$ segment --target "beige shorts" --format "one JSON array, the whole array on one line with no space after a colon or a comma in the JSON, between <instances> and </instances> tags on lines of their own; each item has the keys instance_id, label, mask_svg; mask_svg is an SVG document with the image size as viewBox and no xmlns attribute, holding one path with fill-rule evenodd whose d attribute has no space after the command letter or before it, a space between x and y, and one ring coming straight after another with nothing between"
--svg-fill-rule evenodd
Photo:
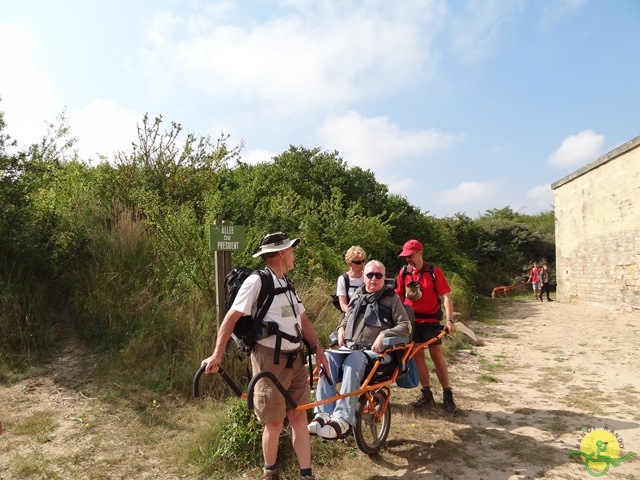
<instances>
[{"instance_id":1,"label":"beige shorts","mask_svg":"<svg viewBox=\"0 0 640 480\"><path fill-rule=\"evenodd\" d=\"M251 362L254 376L260 372L267 371L273 373L288 394L298 406L311 403L311 395L309 385L308 368L305 364L304 353L301 349L291 368L287 367L288 352L281 352L279 365L274 365L274 350L257 344L251 354ZM267 378L261 378L254 387L254 410L257 418L263 422L279 421L285 418L286 412L293 409L271 380Z\"/></svg>"}]
</instances>

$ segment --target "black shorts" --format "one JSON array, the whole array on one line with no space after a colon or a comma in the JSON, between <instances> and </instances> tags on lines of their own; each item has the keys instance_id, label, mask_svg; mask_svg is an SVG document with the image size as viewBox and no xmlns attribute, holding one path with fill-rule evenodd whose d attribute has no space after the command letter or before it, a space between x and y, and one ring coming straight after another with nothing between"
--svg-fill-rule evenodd
<instances>
[{"instance_id":1,"label":"black shorts","mask_svg":"<svg viewBox=\"0 0 640 480\"><path fill-rule=\"evenodd\" d=\"M416 343L420 343L425 342L439 335L443 328L441 324L437 322L421 323L415 322L413 329L413 341ZM438 338L438 340L429 345L437 345L442 344L442 340Z\"/></svg>"}]
</instances>

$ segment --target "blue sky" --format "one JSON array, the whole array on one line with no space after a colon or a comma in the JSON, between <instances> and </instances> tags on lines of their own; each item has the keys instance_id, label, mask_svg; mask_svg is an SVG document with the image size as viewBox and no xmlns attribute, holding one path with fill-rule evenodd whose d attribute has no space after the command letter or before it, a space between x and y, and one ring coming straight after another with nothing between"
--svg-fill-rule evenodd
<instances>
[{"instance_id":1,"label":"blue sky","mask_svg":"<svg viewBox=\"0 0 640 480\"><path fill-rule=\"evenodd\" d=\"M39 140L53 120L65 109L82 158L95 161L98 152L111 157L115 151L129 151L143 114L162 115L166 122L179 122L186 131L216 139L223 132L230 135L230 145L243 145L242 158L251 163L266 161L294 145L337 152L350 165L370 169L392 192L405 196L410 203L440 218L462 212L474 218L489 209L508 207L529 215L553 209L551 184L640 134L640 2L633 0L373 0L369 1L273 0L253 1L147 0L98 2L90 0L0 0L0 94L8 133L23 146Z\"/></svg>"}]
</instances>

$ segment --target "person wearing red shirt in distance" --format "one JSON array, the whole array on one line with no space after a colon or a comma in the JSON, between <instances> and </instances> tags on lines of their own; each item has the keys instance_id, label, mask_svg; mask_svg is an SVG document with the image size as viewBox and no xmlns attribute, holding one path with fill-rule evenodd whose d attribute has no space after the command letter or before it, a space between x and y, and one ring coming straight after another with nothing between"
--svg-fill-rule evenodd
<instances>
[{"instance_id":1,"label":"person wearing red shirt in distance","mask_svg":"<svg viewBox=\"0 0 640 480\"><path fill-rule=\"evenodd\" d=\"M412 307L415 313L415 322L413 332L413 341L420 344L437 336L443 328L448 333L452 333L456 330L453 321L453 305L450 294L451 289L439 267L435 266L431 267L423 258L423 246L418 240L412 239L404 244L403 249L399 256L405 259L407 265L403 266L397 278L395 291L404 303ZM442 349L442 342L439 340L429 345L429 354L434 363L437 377L443 389L443 408L450 413L456 413L457 409L449 381L448 368ZM420 379L421 389L420 397L411 405L416 408L425 408L434 405L434 398L430 386L429 370L426 364L424 348L414 356ZM444 327L439 323L443 316L441 304L443 304L446 321Z\"/></svg>"},{"instance_id":2,"label":"person wearing red shirt in distance","mask_svg":"<svg viewBox=\"0 0 640 480\"><path fill-rule=\"evenodd\" d=\"M541 268L539 267L537 262L533 262L533 268L530 270L529 275L527 282L532 284L535 298L537 300L543 301L541 289L542 285L542 281L540 277L541 273Z\"/></svg>"}]
</instances>

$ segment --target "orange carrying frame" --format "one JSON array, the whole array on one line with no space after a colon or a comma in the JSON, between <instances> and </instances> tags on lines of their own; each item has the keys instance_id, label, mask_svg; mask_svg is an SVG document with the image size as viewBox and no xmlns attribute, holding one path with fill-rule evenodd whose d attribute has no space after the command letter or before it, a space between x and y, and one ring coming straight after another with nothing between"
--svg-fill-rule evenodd
<instances>
[{"instance_id":1,"label":"orange carrying frame","mask_svg":"<svg viewBox=\"0 0 640 480\"><path fill-rule=\"evenodd\" d=\"M417 343L409 340L399 339L397 343L392 344L374 359L368 374L361 384L359 389L343 394L338 394L329 398L301 405L297 404L288 394L277 378L270 372L260 372L252 378L245 393L240 389L220 366L218 372L226 383L238 397L247 399L248 409L253 409L253 393L256 383L263 378L268 378L281 393L292 408L296 410L307 410L351 396L359 397L359 405L354 432L358 446L364 453L375 454L383 445L387 437L390 420L390 405L391 391L390 386L406 368L406 364L418 352L444 337L446 333L443 329L437 336L425 342ZM380 381L373 380L386 354L402 351L400 359L389 376ZM201 376L207 366L202 365L195 375L193 383L193 393L195 398L200 395L199 385ZM310 387L317 382L319 373L317 365L310 377Z\"/></svg>"}]
</instances>

